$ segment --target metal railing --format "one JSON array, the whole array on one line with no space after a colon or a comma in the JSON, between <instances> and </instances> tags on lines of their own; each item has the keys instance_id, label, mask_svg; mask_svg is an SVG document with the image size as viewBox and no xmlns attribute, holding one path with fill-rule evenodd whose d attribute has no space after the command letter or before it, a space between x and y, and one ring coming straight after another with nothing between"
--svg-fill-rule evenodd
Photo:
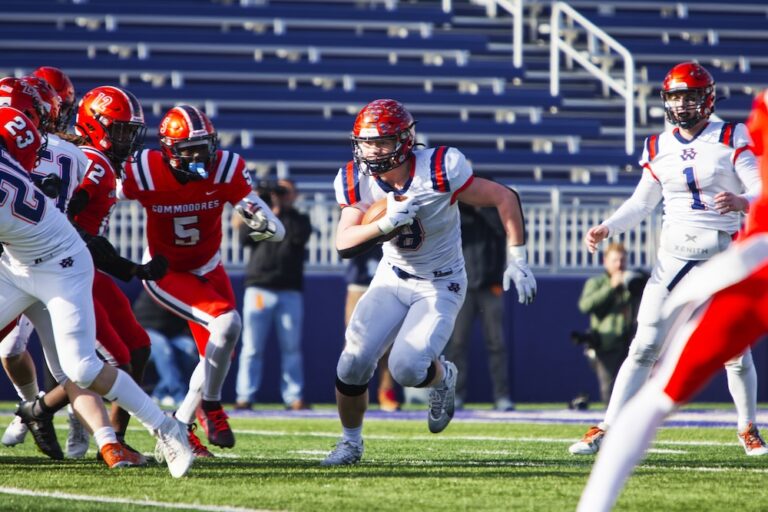
<instances>
[{"instance_id":1,"label":"metal railing","mask_svg":"<svg viewBox=\"0 0 768 512\"><path fill-rule=\"evenodd\" d=\"M485 4L488 17L496 17L497 13L497 7L501 7L512 16L512 39L513 65L516 69L522 67L523 63L523 8L524 0L484 0L478 3ZM443 12L450 13L453 11L453 4L452 0L442 0L441 4Z\"/></svg>"},{"instance_id":2,"label":"metal railing","mask_svg":"<svg viewBox=\"0 0 768 512\"><path fill-rule=\"evenodd\" d=\"M560 51L568 57L567 64L570 69L575 61L603 83L605 95L610 88L625 100L625 150L628 155L633 154L635 149L635 69L634 60L630 52L604 31L599 28L565 2L555 2L552 7L550 30L550 92L554 97L560 94ZM611 76L609 72L615 58L610 55L610 50L616 52L624 62L624 83ZM587 42L587 51L578 51L574 46L580 32L573 28L578 24L586 32ZM593 59L600 64L601 68L596 66L592 61ZM598 42L604 44L602 49Z\"/></svg>"},{"instance_id":3,"label":"metal railing","mask_svg":"<svg viewBox=\"0 0 768 512\"><path fill-rule=\"evenodd\" d=\"M602 270L600 254L589 254L582 241L587 230L609 216L632 192L631 188L608 187L518 187L523 200L529 261L533 269L540 273L577 274L590 274ZM307 246L306 267L310 273L336 273L344 270L345 262L340 259L335 249L335 230L341 212L330 191L302 195L296 206L309 215L314 229ZM143 208L136 202L120 202L113 215L108 236L123 256L137 261L141 259L146 241L144 231L145 216ZM650 267L655 260L662 215L657 211L636 227L620 237L628 251L630 267ZM240 270L245 266L249 253L241 245L231 225L232 210L228 205L222 218L224 235L221 250L224 263L230 270Z\"/></svg>"}]
</instances>

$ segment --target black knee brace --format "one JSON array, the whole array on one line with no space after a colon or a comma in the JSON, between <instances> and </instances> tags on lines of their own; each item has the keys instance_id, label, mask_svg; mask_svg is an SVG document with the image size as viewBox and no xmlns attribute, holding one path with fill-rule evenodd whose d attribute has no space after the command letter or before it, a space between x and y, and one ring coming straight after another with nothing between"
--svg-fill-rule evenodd
<instances>
[{"instance_id":1,"label":"black knee brace","mask_svg":"<svg viewBox=\"0 0 768 512\"><path fill-rule=\"evenodd\" d=\"M368 387L367 383L363 385L357 385L347 384L340 380L337 375L336 380L336 389L343 395L352 397L359 396L363 394L367 391Z\"/></svg>"},{"instance_id":2,"label":"black knee brace","mask_svg":"<svg viewBox=\"0 0 768 512\"><path fill-rule=\"evenodd\" d=\"M437 370L433 360L427 370L427 375L425 380L413 387L420 388L424 388L429 386L429 385L435 377Z\"/></svg>"}]
</instances>

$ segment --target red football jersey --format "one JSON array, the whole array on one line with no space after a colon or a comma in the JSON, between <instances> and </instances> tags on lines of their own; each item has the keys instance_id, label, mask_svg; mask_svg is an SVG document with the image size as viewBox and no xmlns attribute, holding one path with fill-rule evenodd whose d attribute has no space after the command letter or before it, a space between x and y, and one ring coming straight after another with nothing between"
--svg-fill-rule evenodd
<instances>
[{"instance_id":1,"label":"red football jersey","mask_svg":"<svg viewBox=\"0 0 768 512\"><path fill-rule=\"evenodd\" d=\"M151 255L161 254L168 259L170 269L177 271L188 271L201 267L212 259L220 248L222 237L222 212L226 202L235 204L252 192L251 181L245 167L245 162L237 153L218 150L207 179L180 184L158 150L144 150L137 159L126 165L126 175L122 185L125 198L138 200L145 207L147 219L146 232Z\"/></svg>"},{"instance_id":2,"label":"red football jersey","mask_svg":"<svg viewBox=\"0 0 768 512\"><path fill-rule=\"evenodd\" d=\"M752 148L754 153L758 158L760 164L762 183L762 193L758 201L751 205L746 222L747 234L768 232L768 89L756 97L747 125L752 139Z\"/></svg>"},{"instance_id":3,"label":"red football jersey","mask_svg":"<svg viewBox=\"0 0 768 512\"><path fill-rule=\"evenodd\" d=\"M88 159L88 163L83 180L74 193L82 189L88 193L89 199L87 207L75 217L75 222L91 235L104 235L108 227L109 218L117 202L116 191L116 178L117 174L111 162L103 153L91 146L80 146Z\"/></svg>"}]
</instances>

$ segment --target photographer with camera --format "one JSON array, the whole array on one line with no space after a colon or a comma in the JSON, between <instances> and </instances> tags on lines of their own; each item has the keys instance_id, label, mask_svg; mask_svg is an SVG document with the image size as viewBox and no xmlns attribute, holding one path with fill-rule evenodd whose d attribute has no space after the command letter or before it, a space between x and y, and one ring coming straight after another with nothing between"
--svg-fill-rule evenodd
<instances>
[{"instance_id":1,"label":"photographer with camera","mask_svg":"<svg viewBox=\"0 0 768 512\"><path fill-rule=\"evenodd\" d=\"M254 242L249 235L249 229L243 225L239 226L241 243L250 248L250 254L245 273L245 290L243 304L242 344L236 383L237 409L250 409L261 383L265 345L271 329L274 324L281 355L281 393L286 409L299 410L310 408L303 398L304 378L301 344L303 323L303 284L305 247L312 232L309 216L294 209L294 203L298 195L294 181L281 179L276 182L267 180L259 182L256 191L285 227L286 235L282 241L268 244Z\"/></svg>"},{"instance_id":2,"label":"photographer with camera","mask_svg":"<svg viewBox=\"0 0 768 512\"><path fill-rule=\"evenodd\" d=\"M609 401L616 376L626 356L634 333L637 308L644 284L643 276L626 271L626 251L622 243L611 243L603 252L603 264L606 272L587 280L578 303L579 311L590 316L590 329L585 333L574 332L571 336L575 344L583 344L585 354L596 373L599 381L601 401L605 403Z\"/></svg>"}]
</instances>

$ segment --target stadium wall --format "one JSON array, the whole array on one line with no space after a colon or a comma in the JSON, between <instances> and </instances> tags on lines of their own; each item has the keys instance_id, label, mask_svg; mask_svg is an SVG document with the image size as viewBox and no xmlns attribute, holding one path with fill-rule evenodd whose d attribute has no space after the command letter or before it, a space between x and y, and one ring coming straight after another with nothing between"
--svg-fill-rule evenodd
<instances>
[{"instance_id":1,"label":"stadium wall","mask_svg":"<svg viewBox=\"0 0 768 512\"><path fill-rule=\"evenodd\" d=\"M583 330L588 326L587 318L578 311L576 305L585 277L538 275L539 292L533 306L520 306L513 292L506 294L504 326L508 345L512 399L517 402L567 402L583 391L596 401L599 396L597 381L582 352L582 348L572 344L569 337L571 330ZM334 399L334 381L336 361L343 345L343 310L346 286L341 275L308 275L305 282L305 320L303 342L305 373L305 399L312 403L332 403ZM467 402L492 402L492 393L481 329L476 324L471 345ZM262 387L257 396L259 402L280 403L279 387L280 371L279 352L273 335L267 345L265 371ZM768 346L761 344L753 352L759 375L758 400L768 402L768 379L764 370L768 365ZM722 370L700 396L698 400L730 402L725 375ZM237 369L237 356L225 384L224 400L231 403L235 400L234 386ZM13 388L6 377L0 386L0 400L16 400ZM242 274L232 274L232 283L241 309L243 278ZM132 300L139 293L140 285L135 281L122 287ZM39 370L43 363L38 341L34 340L30 345Z\"/></svg>"}]
</instances>

